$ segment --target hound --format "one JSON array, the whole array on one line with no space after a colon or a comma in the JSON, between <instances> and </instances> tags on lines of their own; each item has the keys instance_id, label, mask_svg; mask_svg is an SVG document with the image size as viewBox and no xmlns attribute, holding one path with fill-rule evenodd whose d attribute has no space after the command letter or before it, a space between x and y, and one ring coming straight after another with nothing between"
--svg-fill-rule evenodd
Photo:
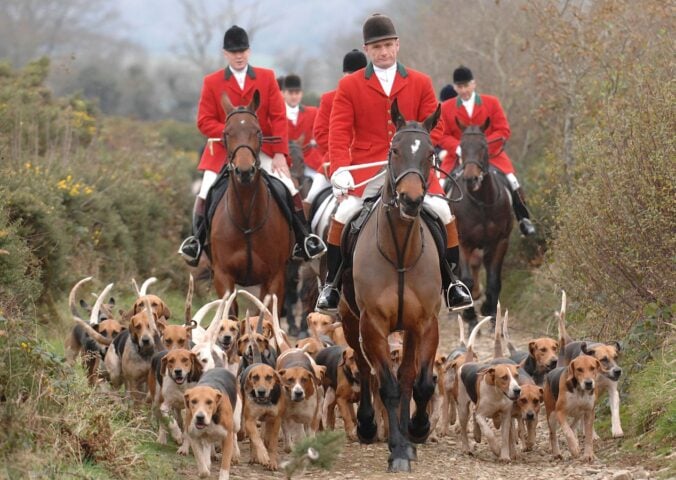
<instances>
[{"instance_id":1,"label":"hound","mask_svg":"<svg viewBox=\"0 0 676 480\"><path fill-rule=\"evenodd\" d=\"M316 312L310 312L307 317L307 323L311 336L314 332L318 336L326 335L330 338L334 345L342 345L347 346L347 342L345 338L342 323L334 321L332 316Z\"/></svg>"},{"instance_id":2,"label":"hound","mask_svg":"<svg viewBox=\"0 0 676 480\"><path fill-rule=\"evenodd\" d=\"M581 355L571 361L568 367L560 367L547 374L544 386L544 399L547 416L552 453L555 458L562 458L556 433L557 422L560 426L566 437L569 449L573 457L578 457L580 453L577 437L568 422L568 417L573 417L576 421L582 417L584 426L585 445L582 460L588 462L593 461L593 426L597 396L597 379L600 369L600 363L596 358L586 355Z\"/></svg>"},{"instance_id":3,"label":"hound","mask_svg":"<svg viewBox=\"0 0 676 480\"><path fill-rule=\"evenodd\" d=\"M243 414L245 431L250 440L251 456L251 463L258 463L270 470L277 470L278 466L277 452L279 431L284 417L287 406L286 396L282 390L282 380L280 376L271 366L261 363L252 363L241 373L241 384L243 400ZM264 439L262 439L257 426L258 421L262 424L264 432Z\"/></svg>"},{"instance_id":4,"label":"hound","mask_svg":"<svg viewBox=\"0 0 676 480\"><path fill-rule=\"evenodd\" d=\"M195 354L184 348L163 352L153 357L151 372L160 388L155 390L152 394L152 409L159 424L157 441L162 444L166 444L166 435L165 422L173 439L180 446L183 442L183 436L178 424L178 420L185 405L184 395L186 390L196 385L202 374L202 367Z\"/></svg>"},{"instance_id":5,"label":"hound","mask_svg":"<svg viewBox=\"0 0 676 480\"><path fill-rule=\"evenodd\" d=\"M352 348L338 345L321 350L316 357L318 365L326 367L323 383L325 394L322 416L322 423L324 427L332 430L335 429L335 408L337 404L344 423L344 429L349 439L353 441L357 440L356 429L356 417L353 404L359 401L360 395L360 376L357 365L355 353Z\"/></svg>"},{"instance_id":6,"label":"hound","mask_svg":"<svg viewBox=\"0 0 676 480\"><path fill-rule=\"evenodd\" d=\"M594 356L600 363L601 374L598 379L598 388L600 393L608 391L611 414L611 430L613 438L624 437L620 417L620 401L618 384L622 371L618 364L618 359L621 348L620 343L616 341L605 343L572 341L566 331L565 324L565 316L566 298L565 290L562 294L562 302L561 311L556 314L558 320L560 341L562 346L558 366L567 366L575 358L582 354ZM596 432L594 435L597 439Z\"/></svg>"},{"instance_id":7,"label":"hound","mask_svg":"<svg viewBox=\"0 0 676 480\"><path fill-rule=\"evenodd\" d=\"M185 406L187 410L186 419L187 440L192 447L197 464L199 476L203 478L210 476L210 469L212 449L215 443L220 442L222 459L219 475L219 480L228 480L229 476L231 463L238 463L239 449L237 444L236 435L240 428L240 423L242 404L238 392L236 379L232 373L222 368L215 368L204 374L197 385L187 390L184 395Z\"/></svg>"},{"instance_id":8,"label":"hound","mask_svg":"<svg viewBox=\"0 0 676 480\"><path fill-rule=\"evenodd\" d=\"M282 380L286 397L287 407L284 414L282 426L286 452L291 452L294 427L299 425L303 437L310 435L314 436L319 428L320 416L320 409L323 399L321 388L321 383L326 367L317 365L310 355L300 349L294 349L283 352L277 360L277 370Z\"/></svg>"},{"instance_id":9,"label":"hound","mask_svg":"<svg viewBox=\"0 0 676 480\"><path fill-rule=\"evenodd\" d=\"M108 285L97 299L90 313L89 325L85 324L79 317L75 303L76 294L79 287L93 278L88 277L76 283L69 295L69 304L72 315L80 321L76 322L65 341L66 358L69 364L73 364L78 356L82 356L83 364L87 375L89 386L95 386L99 375L105 378L106 374L104 370L99 368L110 344L125 328L115 319L109 318L102 320L101 311L103 300L114 284ZM96 340L99 336L106 339L107 343L102 343Z\"/></svg>"}]
</instances>

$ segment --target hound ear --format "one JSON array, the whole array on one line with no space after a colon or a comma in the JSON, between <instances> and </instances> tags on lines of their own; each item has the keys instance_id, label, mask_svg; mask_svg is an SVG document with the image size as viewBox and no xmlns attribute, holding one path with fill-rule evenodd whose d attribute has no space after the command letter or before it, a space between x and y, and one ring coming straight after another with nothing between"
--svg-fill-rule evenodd
<instances>
[{"instance_id":1,"label":"hound ear","mask_svg":"<svg viewBox=\"0 0 676 480\"><path fill-rule=\"evenodd\" d=\"M277 372L279 374L280 378L283 378L287 370L286 369L282 369Z\"/></svg>"},{"instance_id":2,"label":"hound ear","mask_svg":"<svg viewBox=\"0 0 676 480\"><path fill-rule=\"evenodd\" d=\"M162 376L166 376L167 366L168 361L167 360L167 356L163 356L161 360L161 365L160 372Z\"/></svg>"},{"instance_id":3,"label":"hound ear","mask_svg":"<svg viewBox=\"0 0 676 480\"><path fill-rule=\"evenodd\" d=\"M222 395L219 391L216 395L216 404L217 406L220 405L220 402L222 398Z\"/></svg>"},{"instance_id":4,"label":"hound ear","mask_svg":"<svg viewBox=\"0 0 676 480\"><path fill-rule=\"evenodd\" d=\"M396 127L397 131L402 128L406 125L406 120L400 112L398 106L398 99L395 99L391 106L391 118Z\"/></svg>"},{"instance_id":5,"label":"hound ear","mask_svg":"<svg viewBox=\"0 0 676 480\"><path fill-rule=\"evenodd\" d=\"M254 92L253 97L251 102L247 107L248 110L255 113L260 103L260 94L258 89L257 88Z\"/></svg>"},{"instance_id":6,"label":"hound ear","mask_svg":"<svg viewBox=\"0 0 676 480\"><path fill-rule=\"evenodd\" d=\"M226 92L221 97L221 104L226 114L226 116L231 113L234 109L234 107L231 102Z\"/></svg>"},{"instance_id":7,"label":"hound ear","mask_svg":"<svg viewBox=\"0 0 676 480\"><path fill-rule=\"evenodd\" d=\"M167 319L171 318L171 312L169 308L166 304L167 303L162 302L162 312L159 314Z\"/></svg>"},{"instance_id":8,"label":"hound ear","mask_svg":"<svg viewBox=\"0 0 676 480\"><path fill-rule=\"evenodd\" d=\"M195 382L200 379L203 372L203 368L196 354L191 352L190 356L192 365L190 372L188 381Z\"/></svg>"},{"instance_id":9,"label":"hound ear","mask_svg":"<svg viewBox=\"0 0 676 480\"><path fill-rule=\"evenodd\" d=\"M558 341L555 341L554 343L555 347L554 347L557 352L559 351L559 349L560 345Z\"/></svg>"},{"instance_id":10,"label":"hound ear","mask_svg":"<svg viewBox=\"0 0 676 480\"><path fill-rule=\"evenodd\" d=\"M447 357L444 355L442 355L440 359L440 360L442 364L442 365L446 363Z\"/></svg>"},{"instance_id":11,"label":"hound ear","mask_svg":"<svg viewBox=\"0 0 676 480\"><path fill-rule=\"evenodd\" d=\"M279 400L280 397L282 393L281 388L282 384L282 380L278 372L274 371L275 376L277 380L275 383L274 387L273 387L270 395L270 399L272 404L276 404Z\"/></svg>"},{"instance_id":12,"label":"hound ear","mask_svg":"<svg viewBox=\"0 0 676 480\"><path fill-rule=\"evenodd\" d=\"M99 332L100 324L94 324L96 325L92 325L92 327L95 331Z\"/></svg>"},{"instance_id":13,"label":"hound ear","mask_svg":"<svg viewBox=\"0 0 676 480\"><path fill-rule=\"evenodd\" d=\"M438 104L436 110L430 116L425 119L423 123L423 127L429 132L433 130L437 124L440 117L441 111L441 104Z\"/></svg>"},{"instance_id":14,"label":"hound ear","mask_svg":"<svg viewBox=\"0 0 676 480\"><path fill-rule=\"evenodd\" d=\"M485 132L488 128L490 125L490 117L487 117L485 122L484 123L480 128L482 132Z\"/></svg>"},{"instance_id":15,"label":"hound ear","mask_svg":"<svg viewBox=\"0 0 676 480\"><path fill-rule=\"evenodd\" d=\"M495 383L495 369L496 368L492 367L487 370L485 374L486 382L489 385L494 385Z\"/></svg>"},{"instance_id":16,"label":"hound ear","mask_svg":"<svg viewBox=\"0 0 676 480\"><path fill-rule=\"evenodd\" d=\"M455 122L459 129L463 132L467 128L467 124L466 126L456 115L455 120Z\"/></svg>"},{"instance_id":17,"label":"hound ear","mask_svg":"<svg viewBox=\"0 0 676 480\"><path fill-rule=\"evenodd\" d=\"M316 365L313 367L315 378L316 376L317 381L321 383L323 381L326 371L327 367L322 365Z\"/></svg>"},{"instance_id":18,"label":"hound ear","mask_svg":"<svg viewBox=\"0 0 676 480\"><path fill-rule=\"evenodd\" d=\"M190 406L190 393L188 392L187 391L184 395L184 399L186 408L189 410Z\"/></svg>"},{"instance_id":19,"label":"hound ear","mask_svg":"<svg viewBox=\"0 0 676 480\"><path fill-rule=\"evenodd\" d=\"M621 343L617 341L612 341L607 343L608 345L616 347L615 348L617 353L619 353L622 349Z\"/></svg>"},{"instance_id":20,"label":"hound ear","mask_svg":"<svg viewBox=\"0 0 676 480\"><path fill-rule=\"evenodd\" d=\"M237 349L241 356L243 353L244 347L247 342L248 344L248 336L249 335L245 334L238 339L237 344Z\"/></svg>"},{"instance_id":21,"label":"hound ear","mask_svg":"<svg viewBox=\"0 0 676 480\"><path fill-rule=\"evenodd\" d=\"M534 356L534 351L536 347L536 343L535 341L531 341L528 345L529 352L531 356Z\"/></svg>"},{"instance_id":22,"label":"hound ear","mask_svg":"<svg viewBox=\"0 0 676 480\"><path fill-rule=\"evenodd\" d=\"M574 361L569 364L569 365L565 373L566 377L566 387L569 392L573 392L577 386L578 383L576 377L575 379Z\"/></svg>"},{"instance_id":23,"label":"hound ear","mask_svg":"<svg viewBox=\"0 0 676 480\"><path fill-rule=\"evenodd\" d=\"M539 395L539 401L540 403L544 402L544 391L542 387L538 387Z\"/></svg>"},{"instance_id":24,"label":"hound ear","mask_svg":"<svg viewBox=\"0 0 676 480\"><path fill-rule=\"evenodd\" d=\"M581 345L581 350L585 355L594 356L595 352L593 348L589 348L586 342L583 342Z\"/></svg>"},{"instance_id":25,"label":"hound ear","mask_svg":"<svg viewBox=\"0 0 676 480\"><path fill-rule=\"evenodd\" d=\"M160 334L163 334L167 326L167 324L166 320L162 317L157 318L156 314L153 313L154 318L155 316L155 321Z\"/></svg>"},{"instance_id":26,"label":"hound ear","mask_svg":"<svg viewBox=\"0 0 676 480\"><path fill-rule=\"evenodd\" d=\"M338 366L342 366L346 364L347 356L347 349L342 352L340 363L339 361Z\"/></svg>"}]
</instances>

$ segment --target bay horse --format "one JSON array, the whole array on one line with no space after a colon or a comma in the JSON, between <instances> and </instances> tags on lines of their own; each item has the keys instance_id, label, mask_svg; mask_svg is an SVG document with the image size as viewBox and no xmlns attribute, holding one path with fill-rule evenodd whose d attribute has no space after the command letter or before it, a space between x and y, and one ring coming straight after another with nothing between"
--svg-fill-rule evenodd
<instances>
[{"instance_id":1,"label":"bay horse","mask_svg":"<svg viewBox=\"0 0 676 480\"><path fill-rule=\"evenodd\" d=\"M460 280L470 289L476 300L479 290L479 272L481 261L475 260L481 257L486 273L485 299L481 307L481 315L495 317L501 286L501 275L503 262L508 249L510 235L513 225L510 195L506 186L501 179L502 174L489 164L488 142L484 133L490 124L490 118L481 126L466 126L456 117L456 122L462 132L460 145L462 152L461 164L462 172L461 181L457 183L461 198L453 204L460 244ZM477 316L473 307L462 311L463 318L473 327L477 321ZM452 187L448 194L450 199L457 196Z\"/></svg>"},{"instance_id":2,"label":"bay horse","mask_svg":"<svg viewBox=\"0 0 676 480\"><path fill-rule=\"evenodd\" d=\"M440 308L441 277L439 255L431 233L420 217L434 155L433 145L429 134L439 119L440 107L422 123L403 119L395 99L391 107L391 118L398 129L392 139L382 196L363 226L355 244L352 268L345 270L339 311L349 345L355 350L360 373L360 400L357 417L357 434L363 443L373 442L377 436L370 382L369 370L379 386L378 393L388 413L388 446L390 451L388 466L389 472L410 471L410 461L416 459L416 450L411 442L423 442L429 434L430 424L426 408L434 392L433 370L438 341L438 315ZM395 378L388 342L388 335L395 331L404 331L402 362ZM415 415L410 414L411 397L415 400Z\"/></svg>"},{"instance_id":3,"label":"bay horse","mask_svg":"<svg viewBox=\"0 0 676 480\"><path fill-rule=\"evenodd\" d=\"M261 171L259 156L263 137L256 113L260 99L259 91L255 91L250 105L234 108L225 93L221 100L226 116L225 127L223 135L228 154L229 186L214 212L210 235L214 284L217 293L220 297L227 291L235 291L235 285L248 286L260 284L260 299L269 294L275 294L279 298L284 298L285 280L285 268L292 252L293 238L289 223L270 191Z\"/></svg>"}]
</instances>

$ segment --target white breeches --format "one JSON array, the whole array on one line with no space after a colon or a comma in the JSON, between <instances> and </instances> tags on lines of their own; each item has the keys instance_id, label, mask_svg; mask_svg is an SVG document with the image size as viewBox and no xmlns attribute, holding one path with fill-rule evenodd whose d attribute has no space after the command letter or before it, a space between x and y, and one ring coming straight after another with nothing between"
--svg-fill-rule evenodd
<instances>
[{"instance_id":1,"label":"white breeches","mask_svg":"<svg viewBox=\"0 0 676 480\"><path fill-rule=\"evenodd\" d=\"M514 173L509 173L505 175L511 187L512 191L516 191L520 186L520 185Z\"/></svg>"},{"instance_id":2,"label":"white breeches","mask_svg":"<svg viewBox=\"0 0 676 480\"><path fill-rule=\"evenodd\" d=\"M261 151L260 156L261 167L269 174L281 180L290 192L292 196L298 192L292 180L288 177L277 174L272 172L272 158ZM198 195L201 199L206 199L208 191L217 179L218 173L210 170L205 170L204 172L202 181Z\"/></svg>"},{"instance_id":3,"label":"white breeches","mask_svg":"<svg viewBox=\"0 0 676 480\"><path fill-rule=\"evenodd\" d=\"M305 199L305 202L312 203L319 192L320 192L330 185L329 181L324 175L307 168L306 169L306 175L312 177L312 185ZM315 173L313 175L309 174L308 170Z\"/></svg>"},{"instance_id":4,"label":"white breeches","mask_svg":"<svg viewBox=\"0 0 676 480\"><path fill-rule=\"evenodd\" d=\"M355 215L361 210L363 203L363 198L369 197L375 195L384 183L386 177L382 176L368 184L362 196L362 197L351 195L341 201L334 215L334 220L344 225ZM443 196L426 194L423 203L438 216L445 225L449 224L454 218L451 212L449 204Z\"/></svg>"}]
</instances>

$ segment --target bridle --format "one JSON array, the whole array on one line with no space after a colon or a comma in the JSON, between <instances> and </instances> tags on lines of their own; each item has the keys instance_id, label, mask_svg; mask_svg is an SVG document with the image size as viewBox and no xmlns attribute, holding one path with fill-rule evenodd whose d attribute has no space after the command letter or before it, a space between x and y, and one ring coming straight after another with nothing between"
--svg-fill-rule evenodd
<instances>
[{"instance_id":1,"label":"bridle","mask_svg":"<svg viewBox=\"0 0 676 480\"><path fill-rule=\"evenodd\" d=\"M230 172L234 172L236 168L233 161L239 149L244 148L249 150L255 159L253 167L254 175L260 167L260 150L264 140L261 128L260 127L256 113L251 111L245 107L241 106L227 114L225 123L227 124L230 119L236 115L241 114L247 114L254 117L255 123L257 130L256 132L257 146L256 150L250 145L245 143L238 145L232 150L228 149L227 164L227 168ZM223 142L227 149L228 145L227 140L227 134L224 130L223 137Z\"/></svg>"},{"instance_id":2,"label":"bridle","mask_svg":"<svg viewBox=\"0 0 676 480\"><path fill-rule=\"evenodd\" d=\"M429 170L425 173L421 172L420 168L413 166L405 169L397 174L395 174L392 162L392 147L390 147L387 166L390 186L393 195L387 204L392 207L399 207L399 196L396 190L398 183L407 175L412 173L417 175L421 180L423 187L423 197L427 192L428 188L427 184L428 182ZM395 132L391 142L391 146L397 137L398 136L403 133L422 133L429 137L429 132L423 128L414 125L403 128ZM416 213L419 213L422 206L422 201L418 210Z\"/></svg>"}]
</instances>

